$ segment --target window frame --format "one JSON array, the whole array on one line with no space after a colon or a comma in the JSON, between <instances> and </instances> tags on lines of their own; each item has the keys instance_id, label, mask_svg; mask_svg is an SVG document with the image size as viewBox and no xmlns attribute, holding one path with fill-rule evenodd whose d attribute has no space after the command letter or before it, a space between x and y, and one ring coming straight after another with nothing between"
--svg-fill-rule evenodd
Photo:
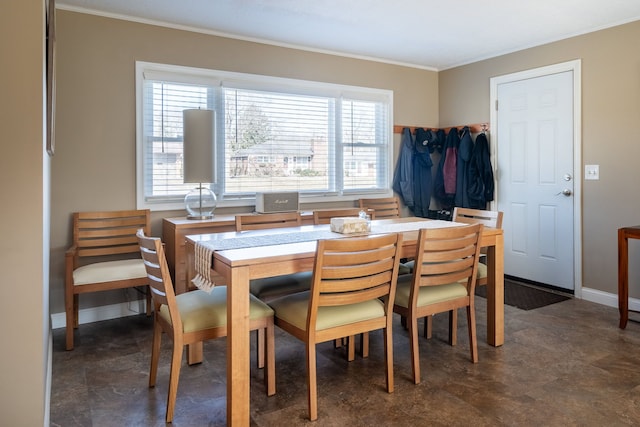
<instances>
[{"instance_id":1,"label":"window frame","mask_svg":"<svg viewBox=\"0 0 640 427\"><path fill-rule=\"evenodd\" d=\"M136 61L135 67L136 97L136 200L138 209L149 209L153 211L184 210L184 196L170 196L147 201L145 174L146 154L144 144L144 88L146 80L164 80L171 83L198 84L214 87L220 86L224 83L236 89L279 91L290 94L315 95L361 101L379 101L385 104L387 110L385 115L386 126L380 133L387 143L382 152L386 154L386 172L381 178L384 185L379 188L367 189L345 190L340 176L335 172L330 175L329 180L339 182L338 191L319 194L300 192L300 203L309 203L351 201L364 197L378 196L383 197L391 195L394 153L393 126L393 90L370 88L312 81L223 71L140 61ZM255 195L226 199L220 194L221 184L216 183L216 193L219 197L217 207L255 206ZM350 145L357 148L358 144L335 140L330 142L337 155L330 169L335 170L335 164L341 161L341 150ZM221 99L216 99L213 107L218 113L223 108ZM219 160L217 176L225 175ZM217 126L217 134L225 134L222 126ZM219 159L223 147L217 146ZM335 134L341 132L340 126L337 126Z\"/></svg>"}]
</instances>

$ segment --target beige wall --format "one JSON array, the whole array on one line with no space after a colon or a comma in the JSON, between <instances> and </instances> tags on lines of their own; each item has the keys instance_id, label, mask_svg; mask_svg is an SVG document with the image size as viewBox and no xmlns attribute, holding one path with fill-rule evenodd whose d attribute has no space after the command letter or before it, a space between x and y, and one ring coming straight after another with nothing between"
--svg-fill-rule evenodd
<instances>
[{"instance_id":1,"label":"beige wall","mask_svg":"<svg viewBox=\"0 0 640 427\"><path fill-rule=\"evenodd\" d=\"M640 156L640 145L636 136L640 115L640 51L637 44L640 39L640 21L629 24L483 61L449 70L440 73L440 126L489 121L489 78L496 76L576 59L582 59L582 165L576 165L576 173L584 171L584 164L600 164L600 181L582 181L582 198L583 286L617 295L617 227L640 224L640 200L637 196L640 176L637 160ZM630 244L631 260L640 258L640 247L635 241ZM631 283L640 279L638 264L631 261ZM631 296L638 298L640 287L631 287Z\"/></svg>"},{"instance_id":2,"label":"beige wall","mask_svg":"<svg viewBox=\"0 0 640 427\"><path fill-rule=\"evenodd\" d=\"M640 53L635 45L640 38L640 23L633 23L437 73L423 70L270 46L65 11L58 11L58 81L57 152L52 164L51 309L54 314L63 311L63 253L70 241L70 215L72 211L135 208L135 130L134 65L137 60L383 88L394 91L394 122L398 124L442 127L489 121L489 77L576 59L582 59L583 91L582 159L584 164L600 164L601 180L582 182L583 287L616 294L616 228L640 222L634 213L639 210L633 197L638 179L635 163L640 146L634 142L633 126L640 115L638 89L640 78ZM81 308L123 301L123 294L117 293L82 298ZM181 212L154 212L153 234L159 234L162 216L180 216ZM632 267L631 278L640 277L640 268ZM631 257L640 252L634 241L631 246Z\"/></svg>"},{"instance_id":3,"label":"beige wall","mask_svg":"<svg viewBox=\"0 0 640 427\"><path fill-rule=\"evenodd\" d=\"M2 155L0 159L0 193L3 199L0 217L0 266L3 295L0 299L0 321L2 325L2 350L0 356L0 426L48 426L47 395L47 378L50 372L49 355L48 265L49 253L48 205L49 159L44 150L44 1L3 0L0 16L0 53L3 59L0 68L0 120L2 124Z\"/></svg>"},{"instance_id":4,"label":"beige wall","mask_svg":"<svg viewBox=\"0 0 640 427\"><path fill-rule=\"evenodd\" d=\"M73 211L128 209L135 208L135 94L134 67L137 60L320 81L394 90L394 123L406 125L438 126L438 74L430 71L276 47L59 10L58 15L58 97L56 127L57 150L52 167L52 237L51 311L55 313L63 312L63 254L70 241L70 216ZM120 302L124 296L121 292L82 296L81 308ZM161 217L182 215L182 212L160 212L153 215L153 232L158 235L161 231Z\"/></svg>"}]
</instances>

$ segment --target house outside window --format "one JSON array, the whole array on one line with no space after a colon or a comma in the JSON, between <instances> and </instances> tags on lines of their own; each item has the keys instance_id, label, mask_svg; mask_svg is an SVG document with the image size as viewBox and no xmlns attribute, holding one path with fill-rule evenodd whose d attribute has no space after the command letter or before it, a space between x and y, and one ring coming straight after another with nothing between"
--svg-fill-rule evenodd
<instances>
[{"instance_id":1,"label":"house outside window","mask_svg":"<svg viewBox=\"0 0 640 427\"><path fill-rule=\"evenodd\" d=\"M391 91L156 64L137 62L136 67L136 81L138 112L137 129L137 190L138 207L148 207L154 210L182 209L184 196L194 185L182 183L182 110L190 108L202 108L216 110L216 183L210 183L218 198L218 206L253 205L256 192L281 191L298 191L302 202L349 200L376 195L389 195L393 153L392 106L393 97Z\"/></svg>"}]
</instances>

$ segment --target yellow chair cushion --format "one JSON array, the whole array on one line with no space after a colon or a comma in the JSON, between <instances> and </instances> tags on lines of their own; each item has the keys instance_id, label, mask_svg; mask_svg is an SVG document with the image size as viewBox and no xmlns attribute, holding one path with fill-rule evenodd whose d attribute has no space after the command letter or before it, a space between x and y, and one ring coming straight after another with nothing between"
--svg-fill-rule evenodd
<instances>
[{"instance_id":1,"label":"yellow chair cushion","mask_svg":"<svg viewBox=\"0 0 640 427\"><path fill-rule=\"evenodd\" d=\"M381 300L371 300L364 302L340 306L319 307L316 326L316 330L322 330L338 326L345 325L384 316L384 306ZM310 291L307 291L282 297L270 302L270 306L274 309L277 317L289 323L302 330L306 330L307 315L309 306Z\"/></svg>"},{"instance_id":2,"label":"yellow chair cushion","mask_svg":"<svg viewBox=\"0 0 640 427\"><path fill-rule=\"evenodd\" d=\"M98 283L147 277L146 270L142 259L128 259L122 260L94 263L86 265L78 268L73 271L73 279L74 285L81 285L93 283Z\"/></svg>"},{"instance_id":3,"label":"yellow chair cushion","mask_svg":"<svg viewBox=\"0 0 640 427\"><path fill-rule=\"evenodd\" d=\"M433 286L421 287L418 297L418 307L467 296L467 290L465 285L458 282L449 284ZM413 275L409 276L404 276L398 279L395 300L395 305L409 308L409 298L413 280Z\"/></svg>"},{"instance_id":4,"label":"yellow chair cushion","mask_svg":"<svg viewBox=\"0 0 640 427\"><path fill-rule=\"evenodd\" d=\"M487 276L487 265L482 263L478 263L477 273L476 277L476 281L478 279L486 278Z\"/></svg>"},{"instance_id":5,"label":"yellow chair cushion","mask_svg":"<svg viewBox=\"0 0 640 427\"><path fill-rule=\"evenodd\" d=\"M415 265L415 260L411 260L401 264L402 265L406 268L408 268L411 273L413 272Z\"/></svg>"},{"instance_id":6,"label":"yellow chair cushion","mask_svg":"<svg viewBox=\"0 0 640 427\"><path fill-rule=\"evenodd\" d=\"M267 300L290 294L309 290L312 278L312 272L300 272L300 273L250 280L250 293L263 300Z\"/></svg>"},{"instance_id":7,"label":"yellow chair cushion","mask_svg":"<svg viewBox=\"0 0 640 427\"><path fill-rule=\"evenodd\" d=\"M226 326L227 322L226 300L227 296L227 290L226 286L215 286L211 293L198 290L181 294L176 297L177 304L183 324L183 332L186 333L212 328ZM274 312L269 306L252 295L250 295L250 320L273 316ZM167 322L171 323L168 307L162 304L159 314Z\"/></svg>"},{"instance_id":8,"label":"yellow chair cushion","mask_svg":"<svg viewBox=\"0 0 640 427\"><path fill-rule=\"evenodd\" d=\"M412 267L409 266L405 263L400 263L399 266L398 275L403 275L410 274L412 271ZM413 262L411 261L410 261L408 262Z\"/></svg>"}]
</instances>

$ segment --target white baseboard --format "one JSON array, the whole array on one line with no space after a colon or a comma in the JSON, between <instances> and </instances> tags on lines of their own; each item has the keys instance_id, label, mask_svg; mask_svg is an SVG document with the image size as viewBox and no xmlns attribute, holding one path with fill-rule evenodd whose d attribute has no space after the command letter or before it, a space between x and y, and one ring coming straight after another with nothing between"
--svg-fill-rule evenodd
<instances>
[{"instance_id":1,"label":"white baseboard","mask_svg":"<svg viewBox=\"0 0 640 427\"><path fill-rule=\"evenodd\" d=\"M84 309L80 309L78 315L79 324L84 324L141 314L146 312L146 300L136 300L132 301L115 304ZM52 329L62 328L66 326L66 316L64 312L59 313L53 313L51 316Z\"/></svg>"},{"instance_id":2,"label":"white baseboard","mask_svg":"<svg viewBox=\"0 0 640 427\"><path fill-rule=\"evenodd\" d=\"M136 315L146 312L146 300L138 300L136 301L126 302L105 306L83 309L79 310L79 323L82 324ZM589 288L582 288L581 293L582 299L592 302L611 307L618 307L618 295ZM66 321L65 312L60 313L55 313L51 315L52 328L55 329L65 327ZM640 299L630 298L629 303L629 309L636 311L640 311Z\"/></svg>"},{"instance_id":3,"label":"white baseboard","mask_svg":"<svg viewBox=\"0 0 640 427\"><path fill-rule=\"evenodd\" d=\"M582 299L592 302L611 307L618 308L618 295L616 294L609 293L594 289L588 288L582 288ZM629 310L640 311L640 299L630 298L629 301Z\"/></svg>"}]
</instances>

